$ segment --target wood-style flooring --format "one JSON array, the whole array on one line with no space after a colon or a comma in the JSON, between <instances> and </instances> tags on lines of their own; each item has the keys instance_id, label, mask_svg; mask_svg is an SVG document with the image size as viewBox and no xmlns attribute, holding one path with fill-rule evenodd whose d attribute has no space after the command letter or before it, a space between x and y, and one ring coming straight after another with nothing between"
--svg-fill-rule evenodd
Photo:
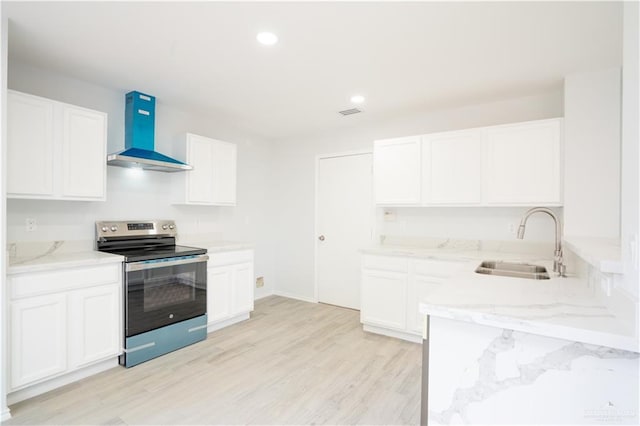
<instances>
[{"instance_id":1,"label":"wood-style flooring","mask_svg":"<svg viewBox=\"0 0 640 426\"><path fill-rule=\"evenodd\" d=\"M118 367L11 406L12 418L2 425L35 424L99 424L103 425L150 424L418 424L420 411L421 345L363 332L359 319L360 312L328 305L309 303L272 295L258 301L249 320L209 334L207 340L129 369Z\"/></svg>"}]
</instances>

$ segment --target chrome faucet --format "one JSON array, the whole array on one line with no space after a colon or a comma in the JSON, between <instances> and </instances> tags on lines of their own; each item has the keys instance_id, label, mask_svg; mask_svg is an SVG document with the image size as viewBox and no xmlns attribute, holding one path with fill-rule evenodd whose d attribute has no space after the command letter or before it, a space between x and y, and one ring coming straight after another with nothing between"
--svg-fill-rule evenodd
<instances>
[{"instance_id":1,"label":"chrome faucet","mask_svg":"<svg viewBox=\"0 0 640 426\"><path fill-rule=\"evenodd\" d=\"M555 221L555 245L554 258L553 271L558 273L558 275L564 277L566 271L566 267L563 262L563 252L561 243L562 233L562 225L559 219L551 209L543 207L534 207L526 212L521 221L518 229L517 238L522 239L524 238L525 228L527 220L532 214L539 212L548 214Z\"/></svg>"}]
</instances>

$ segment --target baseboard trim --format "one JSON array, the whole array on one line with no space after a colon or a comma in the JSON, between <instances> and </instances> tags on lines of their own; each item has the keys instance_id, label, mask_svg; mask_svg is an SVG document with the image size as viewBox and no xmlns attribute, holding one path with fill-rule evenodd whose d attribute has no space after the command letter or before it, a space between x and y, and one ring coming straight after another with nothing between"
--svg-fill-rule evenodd
<instances>
[{"instance_id":1,"label":"baseboard trim","mask_svg":"<svg viewBox=\"0 0 640 426\"><path fill-rule=\"evenodd\" d=\"M273 293L267 293L269 294L265 294L255 298L253 299L257 301L258 300L263 299L267 297L269 297L275 294Z\"/></svg>"},{"instance_id":2,"label":"baseboard trim","mask_svg":"<svg viewBox=\"0 0 640 426\"><path fill-rule=\"evenodd\" d=\"M12 417L11 416L9 408L5 407L0 413L0 422L3 422L8 420Z\"/></svg>"},{"instance_id":3,"label":"baseboard trim","mask_svg":"<svg viewBox=\"0 0 640 426\"><path fill-rule=\"evenodd\" d=\"M315 298L311 298L294 294L286 292L280 291L274 291L273 295L289 298L311 303L318 303L318 302Z\"/></svg>"},{"instance_id":4,"label":"baseboard trim","mask_svg":"<svg viewBox=\"0 0 640 426\"><path fill-rule=\"evenodd\" d=\"M11 405L36 396L77 381L99 373L119 366L117 356L112 359L109 359L51 379L23 388L7 394L7 404Z\"/></svg>"},{"instance_id":5,"label":"baseboard trim","mask_svg":"<svg viewBox=\"0 0 640 426\"><path fill-rule=\"evenodd\" d=\"M212 332L229 326L242 321L246 320L250 318L250 313L248 312L246 313L240 314L228 319L213 323L207 324L207 334Z\"/></svg>"},{"instance_id":6,"label":"baseboard trim","mask_svg":"<svg viewBox=\"0 0 640 426\"><path fill-rule=\"evenodd\" d=\"M402 331L388 329L383 327L376 326L367 324L363 324L363 331L367 332L384 335L390 337L396 338L408 341L415 343L422 343L422 336Z\"/></svg>"}]
</instances>

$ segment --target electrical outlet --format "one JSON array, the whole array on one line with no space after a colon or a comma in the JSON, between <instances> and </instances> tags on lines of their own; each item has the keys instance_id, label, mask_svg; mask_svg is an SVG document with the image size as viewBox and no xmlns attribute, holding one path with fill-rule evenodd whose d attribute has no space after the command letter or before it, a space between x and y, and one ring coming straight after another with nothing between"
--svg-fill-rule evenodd
<instances>
[{"instance_id":1,"label":"electrical outlet","mask_svg":"<svg viewBox=\"0 0 640 426\"><path fill-rule=\"evenodd\" d=\"M508 224L508 229L509 235L514 236L516 235L516 227L515 223L512 222Z\"/></svg>"},{"instance_id":2,"label":"electrical outlet","mask_svg":"<svg viewBox=\"0 0 640 426\"><path fill-rule=\"evenodd\" d=\"M392 210L387 210L383 212L384 221L387 222L395 222L397 219L396 212Z\"/></svg>"},{"instance_id":3,"label":"electrical outlet","mask_svg":"<svg viewBox=\"0 0 640 426\"><path fill-rule=\"evenodd\" d=\"M37 223L35 218L26 218L25 223L26 231L29 232L33 232L37 230Z\"/></svg>"},{"instance_id":4,"label":"electrical outlet","mask_svg":"<svg viewBox=\"0 0 640 426\"><path fill-rule=\"evenodd\" d=\"M264 277L261 276L256 278L256 288L259 288L264 286Z\"/></svg>"}]
</instances>

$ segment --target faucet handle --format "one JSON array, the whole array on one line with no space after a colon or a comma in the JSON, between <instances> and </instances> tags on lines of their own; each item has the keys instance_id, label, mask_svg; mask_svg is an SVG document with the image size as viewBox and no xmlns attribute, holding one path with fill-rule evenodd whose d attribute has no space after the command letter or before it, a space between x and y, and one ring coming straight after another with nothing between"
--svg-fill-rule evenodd
<instances>
[{"instance_id":1,"label":"faucet handle","mask_svg":"<svg viewBox=\"0 0 640 426\"><path fill-rule=\"evenodd\" d=\"M558 266L558 276L561 277L566 277L566 265L562 264L564 263L559 263Z\"/></svg>"}]
</instances>

